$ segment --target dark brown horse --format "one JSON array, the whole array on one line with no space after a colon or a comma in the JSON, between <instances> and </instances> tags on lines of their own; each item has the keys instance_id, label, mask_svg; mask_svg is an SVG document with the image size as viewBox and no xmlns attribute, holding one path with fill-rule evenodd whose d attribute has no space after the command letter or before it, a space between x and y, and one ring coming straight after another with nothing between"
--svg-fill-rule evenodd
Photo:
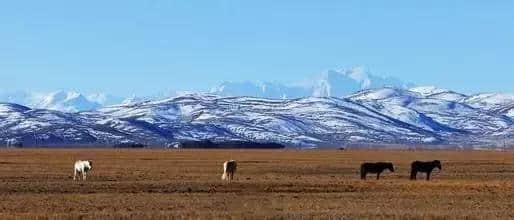
<instances>
[{"instance_id":1,"label":"dark brown horse","mask_svg":"<svg viewBox=\"0 0 514 220\"><path fill-rule=\"evenodd\" d=\"M366 179L367 172L368 173L376 173L377 175L377 180L379 179L380 175L385 169L389 169L392 172L394 172L394 168L392 163L384 162L379 162L375 163L365 163L361 164L361 171L360 169L361 175L361 179Z\"/></svg>"},{"instance_id":2,"label":"dark brown horse","mask_svg":"<svg viewBox=\"0 0 514 220\"><path fill-rule=\"evenodd\" d=\"M418 171L419 172L423 172L426 173L426 179L427 181L430 180L430 175L433 170L433 169L437 167L440 170L442 170L441 162L439 160L435 160L433 161L424 162L420 161L416 161L412 162L411 167L411 174L410 179L412 180L416 180Z\"/></svg>"}]
</instances>

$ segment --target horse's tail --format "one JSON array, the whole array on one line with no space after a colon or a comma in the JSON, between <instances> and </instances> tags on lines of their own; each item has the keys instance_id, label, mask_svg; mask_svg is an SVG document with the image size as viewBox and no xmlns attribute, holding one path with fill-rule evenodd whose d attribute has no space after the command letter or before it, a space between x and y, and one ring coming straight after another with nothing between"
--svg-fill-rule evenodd
<instances>
[{"instance_id":1,"label":"horse's tail","mask_svg":"<svg viewBox=\"0 0 514 220\"><path fill-rule=\"evenodd\" d=\"M411 174L410 178L411 180L415 180L416 179L417 171L417 167L416 162L413 162L411 165Z\"/></svg>"},{"instance_id":2,"label":"horse's tail","mask_svg":"<svg viewBox=\"0 0 514 220\"><path fill-rule=\"evenodd\" d=\"M364 164L362 164L361 167L360 171L361 177L361 179L365 179L366 175L366 170Z\"/></svg>"},{"instance_id":3,"label":"horse's tail","mask_svg":"<svg viewBox=\"0 0 514 220\"><path fill-rule=\"evenodd\" d=\"M223 174L221 178L222 180L226 180L227 178L228 173L227 175L228 168L227 170L228 165L228 161L227 161L223 163Z\"/></svg>"}]
</instances>

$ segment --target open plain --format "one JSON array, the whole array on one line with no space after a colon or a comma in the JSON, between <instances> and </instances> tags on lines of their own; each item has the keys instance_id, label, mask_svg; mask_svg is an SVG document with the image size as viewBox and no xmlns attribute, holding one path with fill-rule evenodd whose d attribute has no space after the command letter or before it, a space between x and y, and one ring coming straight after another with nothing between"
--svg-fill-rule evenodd
<instances>
[{"instance_id":1,"label":"open plain","mask_svg":"<svg viewBox=\"0 0 514 220\"><path fill-rule=\"evenodd\" d=\"M362 150L338 151L321 150L311 151L279 150L136 150L114 149L0 149L0 219L211 219L215 218L230 219L323 219L327 218L338 219L514 219L514 152L462 151L366 151ZM442 172L435 171L430 182L424 181L424 174L420 174L417 181L409 181L410 162L416 160L441 160L443 164ZM379 181L371 173L364 182L359 176L359 165L365 161L387 161L395 163L396 172L385 171ZM73 163L77 159L93 160L93 169L86 181L73 181ZM238 161L236 181L229 183L221 181L222 163L230 158Z\"/></svg>"}]
</instances>

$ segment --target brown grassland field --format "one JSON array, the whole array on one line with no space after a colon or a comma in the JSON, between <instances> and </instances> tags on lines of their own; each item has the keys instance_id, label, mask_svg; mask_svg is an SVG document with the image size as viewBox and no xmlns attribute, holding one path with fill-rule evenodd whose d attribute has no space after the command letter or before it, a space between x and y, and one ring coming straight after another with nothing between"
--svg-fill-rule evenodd
<instances>
[{"instance_id":1,"label":"brown grassland field","mask_svg":"<svg viewBox=\"0 0 514 220\"><path fill-rule=\"evenodd\" d=\"M344 151L317 150L313 151L279 150L155 150L101 149L2 149L0 153L0 219L221 219L440 219L514 219L514 152L460 151L389 151L354 150ZM417 181L409 181L410 161L440 159L443 164L442 172L433 172L433 181L424 181L424 174L420 174ZM395 163L396 173L385 171L381 179L377 181L372 173L365 182L359 179L359 165L365 161L389 161ZM94 160L93 169L85 182L73 182L73 162L78 159ZM221 182L222 164L227 159L238 160L237 180L231 183Z\"/></svg>"}]
</instances>

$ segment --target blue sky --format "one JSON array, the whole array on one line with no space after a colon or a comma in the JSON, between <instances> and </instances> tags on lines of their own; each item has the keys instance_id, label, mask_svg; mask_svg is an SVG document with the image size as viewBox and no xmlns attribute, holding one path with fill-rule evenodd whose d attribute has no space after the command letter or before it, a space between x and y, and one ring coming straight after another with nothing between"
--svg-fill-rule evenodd
<instances>
[{"instance_id":1,"label":"blue sky","mask_svg":"<svg viewBox=\"0 0 514 220\"><path fill-rule=\"evenodd\" d=\"M514 92L514 1L449 1L445 0L431 1L272 1L265 0L253 1L220 0L198 1L187 0L173 1L50 1L7 1L0 4L0 78L4 89L47 91L59 89L73 89L85 92L102 91L118 95L137 94L151 94L164 90L199 90L209 88L223 80L254 80L290 82L307 78L324 70L336 67L365 66L378 75L392 76L421 85L434 85L468 93L489 91Z\"/></svg>"}]
</instances>

